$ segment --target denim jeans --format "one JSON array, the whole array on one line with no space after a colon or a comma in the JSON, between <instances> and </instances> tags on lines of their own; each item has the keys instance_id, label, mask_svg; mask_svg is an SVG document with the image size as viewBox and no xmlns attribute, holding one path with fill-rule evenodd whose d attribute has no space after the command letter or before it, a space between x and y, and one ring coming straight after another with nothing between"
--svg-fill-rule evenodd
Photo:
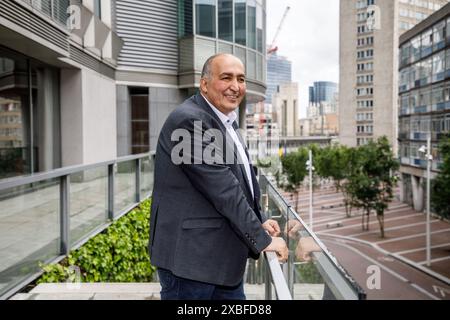
<instances>
[{"instance_id":1,"label":"denim jeans","mask_svg":"<svg viewBox=\"0 0 450 320\"><path fill-rule=\"evenodd\" d=\"M158 274L161 286L161 300L245 300L243 281L237 286L233 287L220 286L191 280L178 277L168 270L158 268Z\"/></svg>"}]
</instances>

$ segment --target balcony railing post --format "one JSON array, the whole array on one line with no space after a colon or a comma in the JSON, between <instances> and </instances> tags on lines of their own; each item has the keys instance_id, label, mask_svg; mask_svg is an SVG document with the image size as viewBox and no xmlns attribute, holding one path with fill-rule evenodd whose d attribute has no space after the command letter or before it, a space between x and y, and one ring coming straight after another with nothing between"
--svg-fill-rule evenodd
<instances>
[{"instance_id":1,"label":"balcony railing post","mask_svg":"<svg viewBox=\"0 0 450 320\"><path fill-rule=\"evenodd\" d=\"M70 250L70 245L69 241L70 241L69 235L70 225L69 213L70 189L70 175L65 175L60 177L60 255L67 255Z\"/></svg>"},{"instance_id":2,"label":"balcony railing post","mask_svg":"<svg viewBox=\"0 0 450 320\"><path fill-rule=\"evenodd\" d=\"M114 189L115 179L114 170L116 163L108 165L108 219L111 221L115 220L114 219Z\"/></svg>"},{"instance_id":3,"label":"balcony railing post","mask_svg":"<svg viewBox=\"0 0 450 320\"><path fill-rule=\"evenodd\" d=\"M141 201L141 194L140 189L141 191L141 174L142 164L142 160L143 159L140 158L136 159L136 180L135 178L136 186L135 184L136 195L135 199L136 203L140 203Z\"/></svg>"},{"instance_id":4,"label":"balcony railing post","mask_svg":"<svg viewBox=\"0 0 450 320\"><path fill-rule=\"evenodd\" d=\"M265 281L264 280L265 286L265 300L272 300L272 291L270 271L270 268L268 264L268 260L266 258L265 261L266 263L264 275Z\"/></svg>"}]
</instances>

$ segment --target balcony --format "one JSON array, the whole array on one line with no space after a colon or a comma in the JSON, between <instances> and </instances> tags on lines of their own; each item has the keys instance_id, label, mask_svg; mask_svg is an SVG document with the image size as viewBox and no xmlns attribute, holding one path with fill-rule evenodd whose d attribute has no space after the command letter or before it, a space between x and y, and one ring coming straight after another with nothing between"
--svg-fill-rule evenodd
<instances>
[{"instance_id":1,"label":"balcony","mask_svg":"<svg viewBox=\"0 0 450 320\"><path fill-rule=\"evenodd\" d=\"M0 299L10 298L22 288L37 279L42 273L39 266L39 261L45 264L58 262L66 258L70 251L80 247L90 239L107 228L114 221L126 214L143 200L150 197L153 183L153 162L151 154L140 154L102 163L64 168L45 173L4 180L0 184L0 290ZM259 261L249 261L247 276L247 288L255 288L260 291L259 296L267 300L302 300L306 299L345 300L365 299L365 293L340 265L319 239L308 227L280 194L270 178L262 173L259 178L263 196L262 205L264 212L271 218L277 220L283 232L282 236L288 245L290 254L288 262L280 266L275 253L265 253ZM158 288L158 284L140 284L122 284L127 287L140 288L144 286ZM85 288L98 288L112 284L86 284ZM136 297L130 294L129 299Z\"/></svg>"},{"instance_id":2,"label":"balcony","mask_svg":"<svg viewBox=\"0 0 450 320\"><path fill-rule=\"evenodd\" d=\"M89 66L95 65L93 58L113 67L117 67L117 61L123 42L112 29L109 22L102 21L79 0L1 0L0 5L0 17L2 21L0 25L0 31L5 34L3 45L49 64L60 66L61 62L70 59L85 65L89 59Z\"/></svg>"}]
</instances>

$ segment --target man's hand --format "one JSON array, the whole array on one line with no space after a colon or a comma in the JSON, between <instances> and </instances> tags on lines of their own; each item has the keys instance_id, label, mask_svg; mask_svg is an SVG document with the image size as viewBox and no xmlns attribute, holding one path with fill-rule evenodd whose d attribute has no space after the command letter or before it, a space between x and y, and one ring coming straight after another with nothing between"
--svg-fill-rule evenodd
<instances>
[{"instance_id":1,"label":"man's hand","mask_svg":"<svg viewBox=\"0 0 450 320\"><path fill-rule=\"evenodd\" d=\"M263 224L262 225L265 230L273 237L277 237L279 236L281 232L278 222L274 220L270 219Z\"/></svg>"},{"instance_id":2,"label":"man's hand","mask_svg":"<svg viewBox=\"0 0 450 320\"><path fill-rule=\"evenodd\" d=\"M303 262L307 262L311 261L312 257L311 254L314 252L321 252L322 250L312 237L303 237L305 238L301 238L299 242L295 251L296 258L300 261Z\"/></svg>"},{"instance_id":3,"label":"man's hand","mask_svg":"<svg viewBox=\"0 0 450 320\"><path fill-rule=\"evenodd\" d=\"M263 251L272 251L276 253L278 257L279 262L283 263L287 261L288 257L288 249L286 243L283 238L276 237L272 237L272 241L270 245L266 247Z\"/></svg>"},{"instance_id":4,"label":"man's hand","mask_svg":"<svg viewBox=\"0 0 450 320\"><path fill-rule=\"evenodd\" d=\"M299 237L298 232L299 231L303 228L300 222L301 221L299 221L295 219L290 219L286 224L284 232L291 238L295 239Z\"/></svg>"}]
</instances>

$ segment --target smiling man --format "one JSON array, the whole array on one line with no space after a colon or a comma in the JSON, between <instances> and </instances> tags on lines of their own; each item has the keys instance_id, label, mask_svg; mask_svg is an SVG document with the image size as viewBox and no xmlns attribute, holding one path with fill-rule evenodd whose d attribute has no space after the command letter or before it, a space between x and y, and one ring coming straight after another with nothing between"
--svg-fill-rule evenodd
<instances>
[{"instance_id":1,"label":"smiling man","mask_svg":"<svg viewBox=\"0 0 450 320\"><path fill-rule=\"evenodd\" d=\"M247 257L257 259L262 251L276 251L281 262L287 260L288 250L283 239L277 237L280 232L278 224L272 220L267 220L259 206L260 194L259 187L242 138L237 130L235 111L246 95L245 67L239 59L230 54L220 54L209 58L204 65L200 86L200 93L187 100L170 115L162 128L156 152L154 189L152 201L149 250L152 264L158 267L158 273L161 284L161 299L211 299L215 300L244 299L243 280ZM174 133L181 130L188 134L192 148L183 150L183 162L173 161L173 151L177 143ZM211 148L211 143L220 159L217 164L206 161L190 150ZM211 141L204 141L204 133L211 130L221 133L219 138ZM233 161L225 161L226 148L231 148L234 156Z\"/></svg>"}]
</instances>

